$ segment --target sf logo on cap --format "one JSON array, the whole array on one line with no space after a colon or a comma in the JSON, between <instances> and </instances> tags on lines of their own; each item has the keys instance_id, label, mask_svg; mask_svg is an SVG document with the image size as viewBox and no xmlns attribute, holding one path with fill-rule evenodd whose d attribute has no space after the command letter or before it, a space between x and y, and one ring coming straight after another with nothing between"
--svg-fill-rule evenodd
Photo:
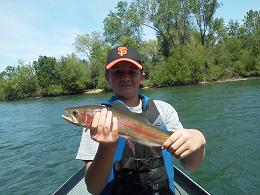
<instances>
[{"instance_id":1,"label":"sf logo on cap","mask_svg":"<svg viewBox=\"0 0 260 195\"><path fill-rule=\"evenodd\" d=\"M118 47L118 53L121 57L126 54L127 54L127 47Z\"/></svg>"}]
</instances>

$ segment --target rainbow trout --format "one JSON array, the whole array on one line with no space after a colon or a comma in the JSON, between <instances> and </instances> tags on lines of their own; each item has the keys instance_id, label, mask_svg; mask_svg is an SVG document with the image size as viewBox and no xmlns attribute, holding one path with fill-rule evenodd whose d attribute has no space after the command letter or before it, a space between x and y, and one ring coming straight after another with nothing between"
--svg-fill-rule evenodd
<instances>
[{"instance_id":1,"label":"rainbow trout","mask_svg":"<svg viewBox=\"0 0 260 195\"><path fill-rule=\"evenodd\" d=\"M105 107L112 112L113 116L117 117L118 121L118 129L119 135L136 142L149 146L160 146L171 136L172 132L163 131L160 129L146 123L143 119L139 117L135 114L130 112L126 112L116 109L109 107ZM66 121L75 125L88 128L91 127L92 121L95 113L101 111L104 106L98 105L90 105L86 106L76 107L65 108L65 112L66 112L68 116L61 115Z\"/></svg>"}]
</instances>

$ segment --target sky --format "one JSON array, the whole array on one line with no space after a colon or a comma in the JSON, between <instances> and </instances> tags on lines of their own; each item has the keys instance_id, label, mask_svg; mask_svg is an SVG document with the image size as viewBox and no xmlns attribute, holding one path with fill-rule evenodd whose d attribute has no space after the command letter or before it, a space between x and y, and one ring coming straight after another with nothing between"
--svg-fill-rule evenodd
<instances>
[{"instance_id":1,"label":"sky","mask_svg":"<svg viewBox=\"0 0 260 195\"><path fill-rule=\"evenodd\" d=\"M118 0L0 0L0 73L8 66L18 66L18 60L22 60L26 64L32 63L33 61L37 61L40 55L59 58L75 51L73 44L75 37L79 34L90 33L95 31L103 33L103 20L110 11L114 11ZM260 0L221 0L222 5L217 11L215 17L223 17L226 24L231 19L237 19L240 23L248 10L260 10ZM154 31L145 28L145 39L155 38Z\"/></svg>"}]
</instances>

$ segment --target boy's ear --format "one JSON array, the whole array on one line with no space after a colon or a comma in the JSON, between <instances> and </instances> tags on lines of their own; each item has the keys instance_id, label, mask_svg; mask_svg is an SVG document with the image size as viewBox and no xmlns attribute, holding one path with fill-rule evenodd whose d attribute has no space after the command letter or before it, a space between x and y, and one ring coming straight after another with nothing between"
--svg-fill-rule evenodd
<instances>
[{"instance_id":1,"label":"boy's ear","mask_svg":"<svg viewBox=\"0 0 260 195\"><path fill-rule=\"evenodd\" d=\"M110 83L109 79L109 75L108 70L105 70L105 77L107 82Z\"/></svg>"},{"instance_id":2,"label":"boy's ear","mask_svg":"<svg viewBox=\"0 0 260 195\"><path fill-rule=\"evenodd\" d=\"M143 82L145 75L145 74L142 70L141 72L141 79Z\"/></svg>"}]
</instances>

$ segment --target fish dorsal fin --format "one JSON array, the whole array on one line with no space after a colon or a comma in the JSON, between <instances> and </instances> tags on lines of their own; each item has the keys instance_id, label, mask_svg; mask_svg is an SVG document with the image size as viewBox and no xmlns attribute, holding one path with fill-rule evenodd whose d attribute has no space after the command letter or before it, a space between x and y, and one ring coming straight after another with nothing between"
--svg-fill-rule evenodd
<instances>
[{"instance_id":1,"label":"fish dorsal fin","mask_svg":"<svg viewBox=\"0 0 260 195\"><path fill-rule=\"evenodd\" d=\"M113 102L109 105L109 106L113 108L118 110L127 112L131 112L123 102L119 101L115 101Z\"/></svg>"},{"instance_id":2,"label":"fish dorsal fin","mask_svg":"<svg viewBox=\"0 0 260 195\"><path fill-rule=\"evenodd\" d=\"M144 118L143 118L142 114L134 113L136 112L131 112L131 110L129 110L127 106L121 101L115 101L113 102L109 105L110 107L123 113L132 116L130 117L135 117L136 120L141 120L139 121L145 122L149 124L150 124L149 121Z\"/></svg>"}]
</instances>

